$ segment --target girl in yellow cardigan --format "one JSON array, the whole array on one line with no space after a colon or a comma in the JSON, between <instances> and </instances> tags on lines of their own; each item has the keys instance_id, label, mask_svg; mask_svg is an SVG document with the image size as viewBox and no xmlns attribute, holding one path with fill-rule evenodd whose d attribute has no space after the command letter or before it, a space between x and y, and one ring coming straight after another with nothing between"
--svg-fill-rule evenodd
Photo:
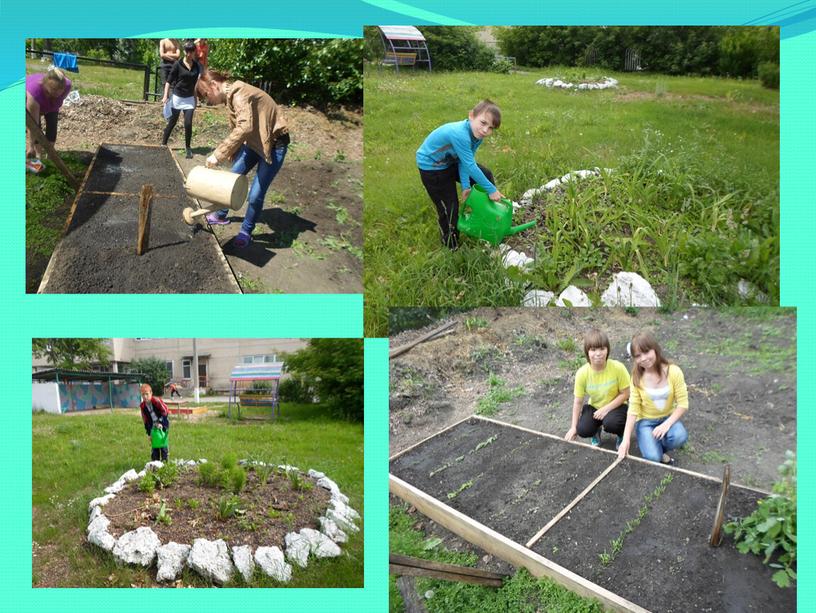
<instances>
[{"instance_id":1,"label":"girl in yellow cardigan","mask_svg":"<svg viewBox=\"0 0 816 613\"><path fill-rule=\"evenodd\" d=\"M688 409L688 393L683 374L678 366L669 362L662 354L661 348L652 334L644 332L634 336L631 342L631 354L635 363L632 373L632 383L626 424L622 442L618 450L619 457L624 457L628 453L632 431L636 431L638 445L643 459L672 465L675 461L666 452L682 447L688 439L688 433L680 420Z\"/></svg>"}]
</instances>

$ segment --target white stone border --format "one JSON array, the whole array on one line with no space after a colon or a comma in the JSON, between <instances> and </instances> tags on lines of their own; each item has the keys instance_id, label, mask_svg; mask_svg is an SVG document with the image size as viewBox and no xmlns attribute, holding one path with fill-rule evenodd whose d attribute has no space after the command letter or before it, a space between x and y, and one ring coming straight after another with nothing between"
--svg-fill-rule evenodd
<instances>
[{"instance_id":1,"label":"white stone border","mask_svg":"<svg viewBox=\"0 0 816 613\"><path fill-rule=\"evenodd\" d=\"M164 545L150 527L143 526L122 535L117 539L107 531L111 521L103 514L103 509L129 482L142 477L149 470L156 470L164 465L159 460L147 463L142 471L129 470L110 486L104 489L106 494L90 501L87 541L111 553L118 563L139 565L148 567L157 562L157 581L174 581L186 565L212 582L223 585L231 580L236 570L240 572L246 582L250 581L257 565L266 574L281 582L288 582L292 575L292 567L286 559L305 569L310 555L320 558L338 556L342 553L338 544L347 542L348 534L359 532L357 521L361 519L359 514L348 505L350 499L340 491L336 483L321 472L309 469L306 475L332 494L329 506L320 520L320 530L305 528L285 536L285 553L278 546L258 547L254 553L248 545L230 548L224 540L211 541L201 538L195 539L192 545L170 542ZM194 460L174 459L174 464L191 467L208 461L206 459ZM278 464L277 468L286 473L300 470L294 466ZM265 466L263 462L242 460L240 464Z\"/></svg>"},{"instance_id":2,"label":"white stone border","mask_svg":"<svg viewBox=\"0 0 816 613\"><path fill-rule=\"evenodd\" d=\"M618 80L613 78L604 76L601 81L585 83L574 84L570 82L565 82L558 78L542 78L535 83L548 88L555 88L577 90L600 90L618 87Z\"/></svg>"}]
</instances>

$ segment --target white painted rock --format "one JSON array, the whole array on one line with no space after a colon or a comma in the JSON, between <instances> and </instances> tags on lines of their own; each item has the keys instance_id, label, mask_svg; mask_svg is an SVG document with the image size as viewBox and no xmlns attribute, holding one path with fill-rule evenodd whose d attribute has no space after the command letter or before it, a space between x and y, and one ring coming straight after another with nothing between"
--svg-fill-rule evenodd
<instances>
[{"instance_id":1,"label":"white painted rock","mask_svg":"<svg viewBox=\"0 0 816 613\"><path fill-rule=\"evenodd\" d=\"M140 527L135 530L125 533L117 540L112 552L115 559L121 563L140 565L146 567L150 566L156 557L156 551L161 546L161 542L158 536L148 527Z\"/></svg>"},{"instance_id":2,"label":"white painted rock","mask_svg":"<svg viewBox=\"0 0 816 613\"><path fill-rule=\"evenodd\" d=\"M340 493L339 488L336 483L327 477L323 477L316 482L318 486L328 490L333 494Z\"/></svg>"},{"instance_id":3,"label":"white painted rock","mask_svg":"<svg viewBox=\"0 0 816 613\"><path fill-rule=\"evenodd\" d=\"M290 472L299 472L299 471L298 467L290 465L279 465L278 468L288 474Z\"/></svg>"},{"instance_id":4,"label":"white painted rock","mask_svg":"<svg viewBox=\"0 0 816 613\"><path fill-rule=\"evenodd\" d=\"M338 513L333 509L328 509L326 512L326 518L331 520L339 527L347 533L355 533L359 531L359 528L346 516Z\"/></svg>"},{"instance_id":5,"label":"white painted rock","mask_svg":"<svg viewBox=\"0 0 816 613\"><path fill-rule=\"evenodd\" d=\"M93 507L90 514L89 523L91 522L99 516L103 514L102 512L102 508L100 506L97 506Z\"/></svg>"},{"instance_id":6,"label":"white painted rock","mask_svg":"<svg viewBox=\"0 0 816 613\"><path fill-rule=\"evenodd\" d=\"M280 582L287 582L291 579L292 573L292 566L285 562L283 552L277 547L258 547L255 553L255 562L261 568L264 573Z\"/></svg>"},{"instance_id":7,"label":"white painted rock","mask_svg":"<svg viewBox=\"0 0 816 613\"><path fill-rule=\"evenodd\" d=\"M336 512L347 516L350 520L355 521L360 519L360 515L352 508L336 497L333 497L330 502Z\"/></svg>"},{"instance_id":8,"label":"white painted rock","mask_svg":"<svg viewBox=\"0 0 816 613\"><path fill-rule=\"evenodd\" d=\"M325 473L311 469L309 469L307 474L316 480L326 477Z\"/></svg>"},{"instance_id":9,"label":"white painted rock","mask_svg":"<svg viewBox=\"0 0 816 613\"><path fill-rule=\"evenodd\" d=\"M240 546L232 547L232 557L234 565L242 576L245 582L249 583L254 573L255 567L255 563L253 559L251 547L247 545Z\"/></svg>"},{"instance_id":10,"label":"white painted rock","mask_svg":"<svg viewBox=\"0 0 816 613\"><path fill-rule=\"evenodd\" d=\"M614 275L613 281L600 297L604 306L660 307L661 302L649 283L637 273L631 272L619 272Z\"/></svg>"},{"instance_id":11,"label":"white painted rock","mask_svg":"<svg viewBox=\"0 0 816 613\"><path fill-rule=\"evenodd\" d=\"M767 296L756 288L752 283L744 279L740 279L737 285L737 290L740 297L744 299L752 299L762 303L767 302Z\"/></svg>"},{"instance_id":12,"label":"white painted rock","mask_svg":"<svg viewBox=\"0 0 816 613\"><path fill-rule=\"evenodd\" d=\"M145 470L152 470L154 471L159 469L163 467L164 463L161 461L149 461L145 466Z\"/></svg>"},{"instance_id":13,"label":"white painted rock","mask_svg":"<svg viewBox=\"0 0 816 613\"><path fill-rule=\"evenodd\" d=\"M567 306L566 301L569 301L570 305L574 307L587 307L591 306L591 302L586 294L575 286L570 285L561 293L556 301L556 306Z\"/></svg>"},{"instance_id":14,"label":"white painted rock","mask_svg":"<svg viewBox=\"0 0 816 613\"><path fill-rule=\"evenodd\" d=\"M194 540L187 562L188 566L204 577L216 583L223 585L231 580L234 570L227 545L221 538L215 541L199 538Z\"/></svg>"},{"instance_id":15,"label":"white painted rock","mask_svg":"<svg viewBox=\"0 0 816 613\"><path fill-rule=\"evenodd\" d=\"M526 307L544 307L548 306L555 296L554 292L542 290L531 290L524 296L522 305Z\"/></svg>"},{"instance_id":16,"label":"white painted rock","mask_svg":"<svg viewBox=\"0 0 816 613\"><path fill-rule=\"evenodd\" d=\"M318 558L331 557L338 557L341 553L340 548L332 540L322 533L316 530L308 528L303 528L300 533L309 543L311 552Z\"/></svg>"},{"instance_id":17,"label":"white painted rock","mask_svg":"<svg viewBox=\"0 0 816 613\"><path fill-rule=\"evenodd\" d=\"M534 259L526 255L526 252L519 252L509 248L505 254L502 260L504 267L507 268L515 266L523 270L529 270L535 263Z\"/></svg>"},{"instance_id":18,"label":"white painted rock","mask_svg":"<svg viewBox=\"0 0 816 613\"><path fill-rule=\"evenodd\" d=\"M310 541L300 534L292 532L285 535L286 551L286 558L304 568L307 566L308 558L311 548Z\"/></svg>"},{"instance_id":19,"label":"white painted rock","mask_svg":"<svg viewBox=\"0 0 816 613\"><path fill-rule=\"evenodd\" d=\"M158 570L156 579L159 581L174 581L181 573L187 560L191 547L190 545L171 542L161 546L157 549L157 562Z\"/></svg>"},{"instance_id":20,"label":"white painted rock","mask_svg":"<svg viewBox=\"0 0 816 613\"><path fill-rule=\"evenodd\" d=\"M90 513L95 506L103 506L107 504L111 500L116 496L113 494L107 494L107 495L100 497L94 499L90 501L88 509Z\"/></svg>"},{"instance_id":21,"label":"white painted rock","mask_svg":"<svg viewBox=\"0 0 816 613\"><path fill-rule=\"evenodd\" d=\"M325 517L321 516L319 519L321 527L321 531L332 540L337 543L346 543L348 538L345 532L339 528L335 522Z\"/></svg>"},{"instance_id":22,"label":"white painted rock","mask_svg":"<svg viewBox=\"0 0 816 613\"><path fill-rule=\"evenodd\" d=\"M100 512L95 518L90 521L86 531L89 533L101 530L106 532L110 523L109 519L105 515ZM100 507L96 507L97 510Z\"/></svg>"},{"instance_id":23,"label":"white painted rock","mask_svg":"<svg viewBox=\"0 0 816 613\"><path fill-rule=\"evenodd\" d=\"M109 520L100 512L91 521L87 529L87 538L90 543L97 546L106 551L112 551L116 543L116 539L108 532ZM94 510L99 510L100 507L95 507Z\"/></svg>"}]
</instances>

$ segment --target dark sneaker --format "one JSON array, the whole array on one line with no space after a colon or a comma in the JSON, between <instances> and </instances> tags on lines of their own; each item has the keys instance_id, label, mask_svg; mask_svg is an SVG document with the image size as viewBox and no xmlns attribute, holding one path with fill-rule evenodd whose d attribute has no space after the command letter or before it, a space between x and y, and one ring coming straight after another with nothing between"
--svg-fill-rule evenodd
<instances>
[{"instance_id":1,"label":"dark sneaker","mask_svg":"<svg viewBox=\"0 0 816 613\"><path fill-rule=\"evenodd\" d=\"M206 216L207 222L211 225L227 225L232 222L228 219L219 217L216 213L211 213Z\"/></svg>"},{"instance_id":2,"label":"dark sneaker","mask_svg":"<svg viewBox=\"0 0 816 613\"><path fill-rule=\"evenodd\" d=\"M591 441L590 441L592 446L600 446L601 444L601 438L602 430L603 429L599 428L596 434L591 437Z\"/></svg>"},{"instance_id":3,"label":"dark sneaker","mask_svg":"<svg viewBox=\"0 0 816 613\"><path fill-rule=\"evenodd\" d=\"M193 153L191 149L187 147L186 152L186 159L192 159L193 157Z\"/></svg>"},{"instance_id":4,"label":"dark sneaker","mask_svg":"<svg viewBox=\"0 0 816 613\"><path fill-rule=\"evenodd\" d=\"M236 248L242 249L248 247L251 242L251 235L242 230L233 238L233 243Z\"/></svg>"},{"instance_id":5,"label":"dark sneaker","mask_svg":"<svg viewBox=\"0 0 816 613\"><path fill-rule=\"evenodd\" d=\"M668 455L669 454L664 453L660 462L666 465L675 465L676 462L675 459Z\"/></svg>"},{"instance_id":6,"label":"dark sneaker","mask_svg":"<svg viewBox=\"0 0 816 613\"><path fill-rule=\"evenodd\" d=\"M620 435L618 435L616 441L615 447L616 451L618 450L621 445L623 441L623 437Z\"/></svg>"}]
</instances>

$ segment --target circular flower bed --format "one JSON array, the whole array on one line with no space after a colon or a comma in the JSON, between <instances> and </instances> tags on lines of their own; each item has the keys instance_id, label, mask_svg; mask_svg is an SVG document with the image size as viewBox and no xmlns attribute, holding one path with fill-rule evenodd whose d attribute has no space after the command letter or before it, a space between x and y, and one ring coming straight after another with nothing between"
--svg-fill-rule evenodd
<instances>
[{"instance_id":1,"label":"circular flower bed","mask_svg":"<svg viewBox=\"0 0 816 613\"><path fill-rule=\"evenodd\" d=\"M615 78L604 77L597 81L583 81L579 83L574 83L562 80L558 78L544 78L537 81L535 84L550 88L554 88L578 90L599 90L613 88L617 88L618 82Z\"/></svg>"},{"instance_id":2,"label":"circular flower bed","mask_svg":"<svg viewBox=\"0 0 816 613\"><path fill-rule=\"evenodd\" d=\"M311 556L319 558L341 556L339 544L347 541L347 533L358 531L359 514L348 505L349 500L332 480L314 469L304 473L294 466L268 464L256 461L239 463L232 457L218 463L209 463L205 460L175 460L169 463L149 462L141 472L131 469L105 490L106 494L91 501L87 537L89 542L111 553L119 563L149 567L156 563L158 581L174 581L187 566L215 584L230 583L237 571L248 583L257 569L281 582L290 581L294 564L305 568Z\"/></svg>"}]
</instances>

